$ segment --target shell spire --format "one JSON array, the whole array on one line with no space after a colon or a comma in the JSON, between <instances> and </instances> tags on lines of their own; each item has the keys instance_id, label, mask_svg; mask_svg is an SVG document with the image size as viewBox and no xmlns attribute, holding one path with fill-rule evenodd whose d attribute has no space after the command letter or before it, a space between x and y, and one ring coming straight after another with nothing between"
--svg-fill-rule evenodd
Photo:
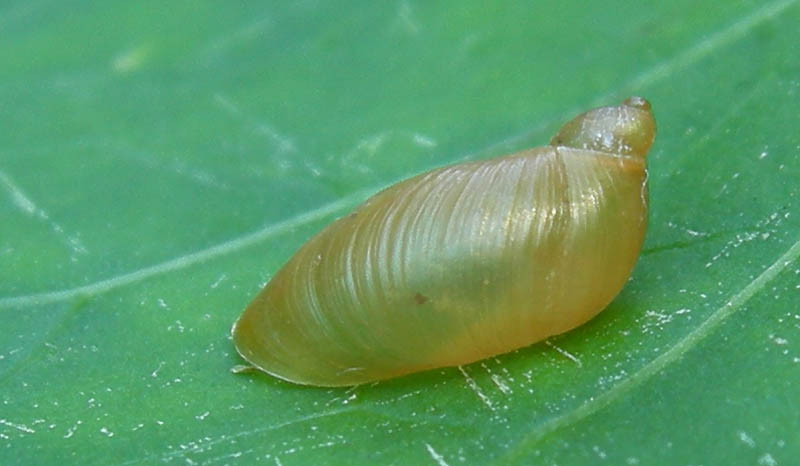
<instances>
[{"instance_id":1,"label":"shell spire","mask_svg":"<svg viewBox=\"0 0 800 466\"><path fill-rule=\"evenodd\" d=\"M641 97L633 96L625 100L618 106L599 107L580 114L564 125L556 135L551 139L550 144L554 146L562 146L640 157L645 157L654 140L656 132L656 126L649 101Z\"/></svg>"}]
</instances>

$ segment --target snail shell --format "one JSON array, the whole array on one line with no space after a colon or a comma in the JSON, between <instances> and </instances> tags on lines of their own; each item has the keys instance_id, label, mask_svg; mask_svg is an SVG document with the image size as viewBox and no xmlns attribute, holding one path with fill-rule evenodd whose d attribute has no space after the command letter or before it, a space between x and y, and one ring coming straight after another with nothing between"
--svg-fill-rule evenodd
<instances>
[{"instance_id":1,"label":"snail shell","mask_svg":"<svg viewBox=\"0 0 800 466\"><path fill-rule=\"evenodd\" d=\"M591 109L564 125L547 146L497 158L442 167L402 181L374 195L348 216L338 219L306 243L270 281L233 326L233 338L239 354L255 367L289 382L322 386L345 386L380 380L433 368L460 365L517 349L583 324L607 306L625 284L640 253L647 222L646 154L655 137L655 124L648 101L633 96L618 106Z\"/></svg>"}]
</instances>

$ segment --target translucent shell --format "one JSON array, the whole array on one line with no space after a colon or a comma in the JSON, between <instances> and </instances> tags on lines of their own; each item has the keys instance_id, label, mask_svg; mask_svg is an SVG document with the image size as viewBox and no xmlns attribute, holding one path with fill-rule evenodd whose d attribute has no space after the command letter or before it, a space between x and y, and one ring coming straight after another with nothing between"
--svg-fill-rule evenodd
<instances>
[{"instance_id":1,"label":"translucent shell","mask_svg":"<svg viewBox=\"0 0 800 466\"><path fill-rule=\"evenodd\" d=\"M493 159L442 167L400 182L373 196L349 215L334 222L301 247L252 302L232 328L237 351L253 366L288 382L324 386L345 386L385 379L432 368L461 365L520 348L583 324L605 308L624 286L639 255L647 224L646 156L656 133L649 102L634 96L618 106L593 109L568 122L547 146Z\"/></svg>"}]
</instances>

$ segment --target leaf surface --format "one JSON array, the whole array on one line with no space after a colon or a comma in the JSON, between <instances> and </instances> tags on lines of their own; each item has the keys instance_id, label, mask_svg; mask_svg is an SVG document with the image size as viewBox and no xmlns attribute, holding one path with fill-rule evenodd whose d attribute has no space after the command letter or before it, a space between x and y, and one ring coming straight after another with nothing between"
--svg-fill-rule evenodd
<instances>
[{"instance_id":1,"label":"leaf surface","mask_svg":"<svg viewBox=\"0 0 800 466\"><path fill-rule=\"evenodd\" d=\"M797 53L800 6L797 1L670 2L665 5L569 2L504 3L352 2L346 6L309 1L251 5L208 2L62 3L39 0L0 5L0 302L0 462L4 464L426 464L692 464L787 464L800 455L800 260L800 131L800 57ZM443 369L349 389L301 388L261 374L235 375L229 369L240 362L228 337L231 324L256 292L307 238L381 188L429 168L543 145L564 120L591 106L613 104L634 93L652 101L660 132L650 156L651 219L645 249L630 282L606 312L579 329L519 351L460 368Z\"/></svg>"}]
</instances>

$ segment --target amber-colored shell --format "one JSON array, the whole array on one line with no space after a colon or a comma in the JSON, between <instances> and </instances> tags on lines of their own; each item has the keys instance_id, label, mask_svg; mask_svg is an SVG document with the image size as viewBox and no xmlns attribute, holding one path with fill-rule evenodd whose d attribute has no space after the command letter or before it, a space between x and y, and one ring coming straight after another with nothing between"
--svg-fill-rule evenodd
<instances>
[{"instance_id":1,"label":"amber-colored shell","mask_svg":"<svg viewBox=\"0 0 800 466\"><path fill-rule=\"evenodd\" d=\"M647 223L646 155L655 136L655 123L646 100L633 96L618 106L593 109L565 124L549 145L498 158L443 167L400 182L373 196L349 215L336 221L306 243L276 274L233 326L233 337L238 352L253 366L289 382L322 386L345 386L385 379L432 368L461 365L523 347L583 324L602 310L616 296L628 278L640 252Z\"/></svg>"}]
</instances>

